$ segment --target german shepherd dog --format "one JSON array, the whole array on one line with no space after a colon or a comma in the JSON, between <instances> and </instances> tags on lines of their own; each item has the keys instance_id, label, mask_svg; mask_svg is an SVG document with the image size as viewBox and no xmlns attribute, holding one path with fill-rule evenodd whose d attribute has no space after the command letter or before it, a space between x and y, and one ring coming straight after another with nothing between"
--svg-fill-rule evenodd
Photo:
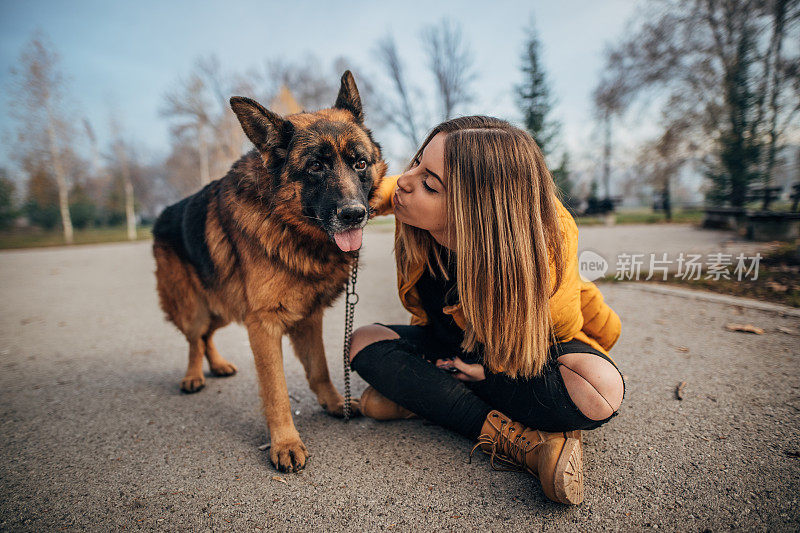
<instances>
[{"instance_id":1,"label":"german shepherd dog","mask_svg":"<svg viewBox=\"0 0 800 533\"><path fill-rule=\"evenodd\" d=\"M322 339L322 313L345 289L355 251L361 247L363 230L379 199L374 195L387 170L380 148L365 125L361 101L352 73L345 71L334 107L314 112L301 112L282 118L249 98L231 97L230 104L250 142L256 147L233 164L227 175L163 210L153 227L157 285L160 305L168 320L174 323L189 342L189 365L180 386L188 394L204 388L203 357L207 358L213 376L232 376L238 369L219 354L211 338L215 331L233 321L246 325L258 377L260 396L271 439L270 460L281 472L298 471L305 466L309 453L293 423L282 359L282 336L287 334L320 405L331 415L343 416L344 401L330 380ZM358 401L351 402L352 412L359 413Z\"/></svg>"}]
</instances>

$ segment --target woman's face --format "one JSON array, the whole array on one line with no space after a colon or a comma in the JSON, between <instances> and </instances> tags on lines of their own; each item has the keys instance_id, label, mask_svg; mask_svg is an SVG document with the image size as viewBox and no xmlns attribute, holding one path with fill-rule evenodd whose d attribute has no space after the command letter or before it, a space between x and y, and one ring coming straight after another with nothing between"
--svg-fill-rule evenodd
<instances>
[{"instance_id":1,"label":"woman's face","mask_svg":"<svg viewBox=\"0 0 800 533\"><path fill-rule=\"evenodd\" d=\"M440 237L445 234L446 225L445 186L447 182L444 173L444 145L445 133L440 132L433 137L424 149L419 163L407 171L398 178L395 193L394 213L397 220L402 222L428 231L441 242Z\"/></svg>"}]
</instances>

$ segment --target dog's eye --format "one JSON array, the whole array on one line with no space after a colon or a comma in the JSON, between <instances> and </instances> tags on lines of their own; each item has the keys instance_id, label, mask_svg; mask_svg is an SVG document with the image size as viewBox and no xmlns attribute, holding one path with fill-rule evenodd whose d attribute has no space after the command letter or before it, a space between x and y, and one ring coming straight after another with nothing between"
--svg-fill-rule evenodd
<instances>
[{"instance_id":1,"label":"dog's eye","mask_svg":"<svg viewBox=\"0 0 800 533\"><path fill-rule=\"evenodd\" d=\"M318 172L322 170L322 166L320 162L316 161L314 161L309 165L309 169L313 172Z\"/></svg>"},{"instance_id":2,"label":"dog's eye","mask_svg":"<svg viewBox=\"0 0 800 533\"><path fill-rule=\"evenodd\" d=\"M363 170L367 167L367 163L365 159L360 159L354 166L355 169L359 171Z\"/></svg>"}]
</instances>

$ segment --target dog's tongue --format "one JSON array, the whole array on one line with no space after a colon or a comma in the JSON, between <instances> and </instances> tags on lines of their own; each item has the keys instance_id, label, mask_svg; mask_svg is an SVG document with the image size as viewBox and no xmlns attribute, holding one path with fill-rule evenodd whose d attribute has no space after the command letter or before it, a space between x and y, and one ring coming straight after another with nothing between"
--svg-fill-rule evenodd
<instances>
[{"instance_id":1,"label":"dog's tongue","mask_svg":"<svg viewBox=\"0 0 800 533\"><path fill-rule=\"evenodd\" d=\"M344 251L353 251L359 249L362 243L363 227L333 234L337 246Z\"/></svg>"}]
</instances>

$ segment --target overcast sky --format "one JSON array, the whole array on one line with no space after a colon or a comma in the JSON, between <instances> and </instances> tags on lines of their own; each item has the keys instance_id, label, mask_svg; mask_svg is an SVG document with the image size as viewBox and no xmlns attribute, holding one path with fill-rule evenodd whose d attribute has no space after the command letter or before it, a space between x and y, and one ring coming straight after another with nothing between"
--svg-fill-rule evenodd
<instances>
[{"instance_id":1,"label":"overcast sky","mask_svg":"<svg viewBox=\"0 0 800 533\"><path fill-rule=\"evenodd\" d=\"M474 53L478 75L476 86L477 99L468 111L516 120L520 117L514 104L513 85L520 80L519 65L527 24L533 14L543 46L543 59L557 103L554 116L563 123L563 141L577 162L591 160L595 145L590 96L601 68L603 47L618 40L637 5L636 0L484 1L405 1L401 2L357 1L328 2L299 0L278 2L235 1L223 2L189 1L16 1L0 0L0 134L8 134L14 126L8 115L7 87L9 70L36 28L44 31L61 55L63 69L69 76L70 97L77 117L88 117L103 138L109 119L109 104L112 100L132 138L152 156L164 155L168 148L168 123L158 115L165 91L189 71L197 57L215 52L227 70L241 71L260 64L268 57L300 58L311 52L327 66L337 56L346 56L369 70L378 71L373 55L376 41L390 31L395 37L411 78L421 84L429 83L419 44L419 28L447 16L460 23L466 39ZM8 163L6 147L0 154L0 165ZM390 172L401 170L396 163Z\"/></svg>"}]
</instances>

